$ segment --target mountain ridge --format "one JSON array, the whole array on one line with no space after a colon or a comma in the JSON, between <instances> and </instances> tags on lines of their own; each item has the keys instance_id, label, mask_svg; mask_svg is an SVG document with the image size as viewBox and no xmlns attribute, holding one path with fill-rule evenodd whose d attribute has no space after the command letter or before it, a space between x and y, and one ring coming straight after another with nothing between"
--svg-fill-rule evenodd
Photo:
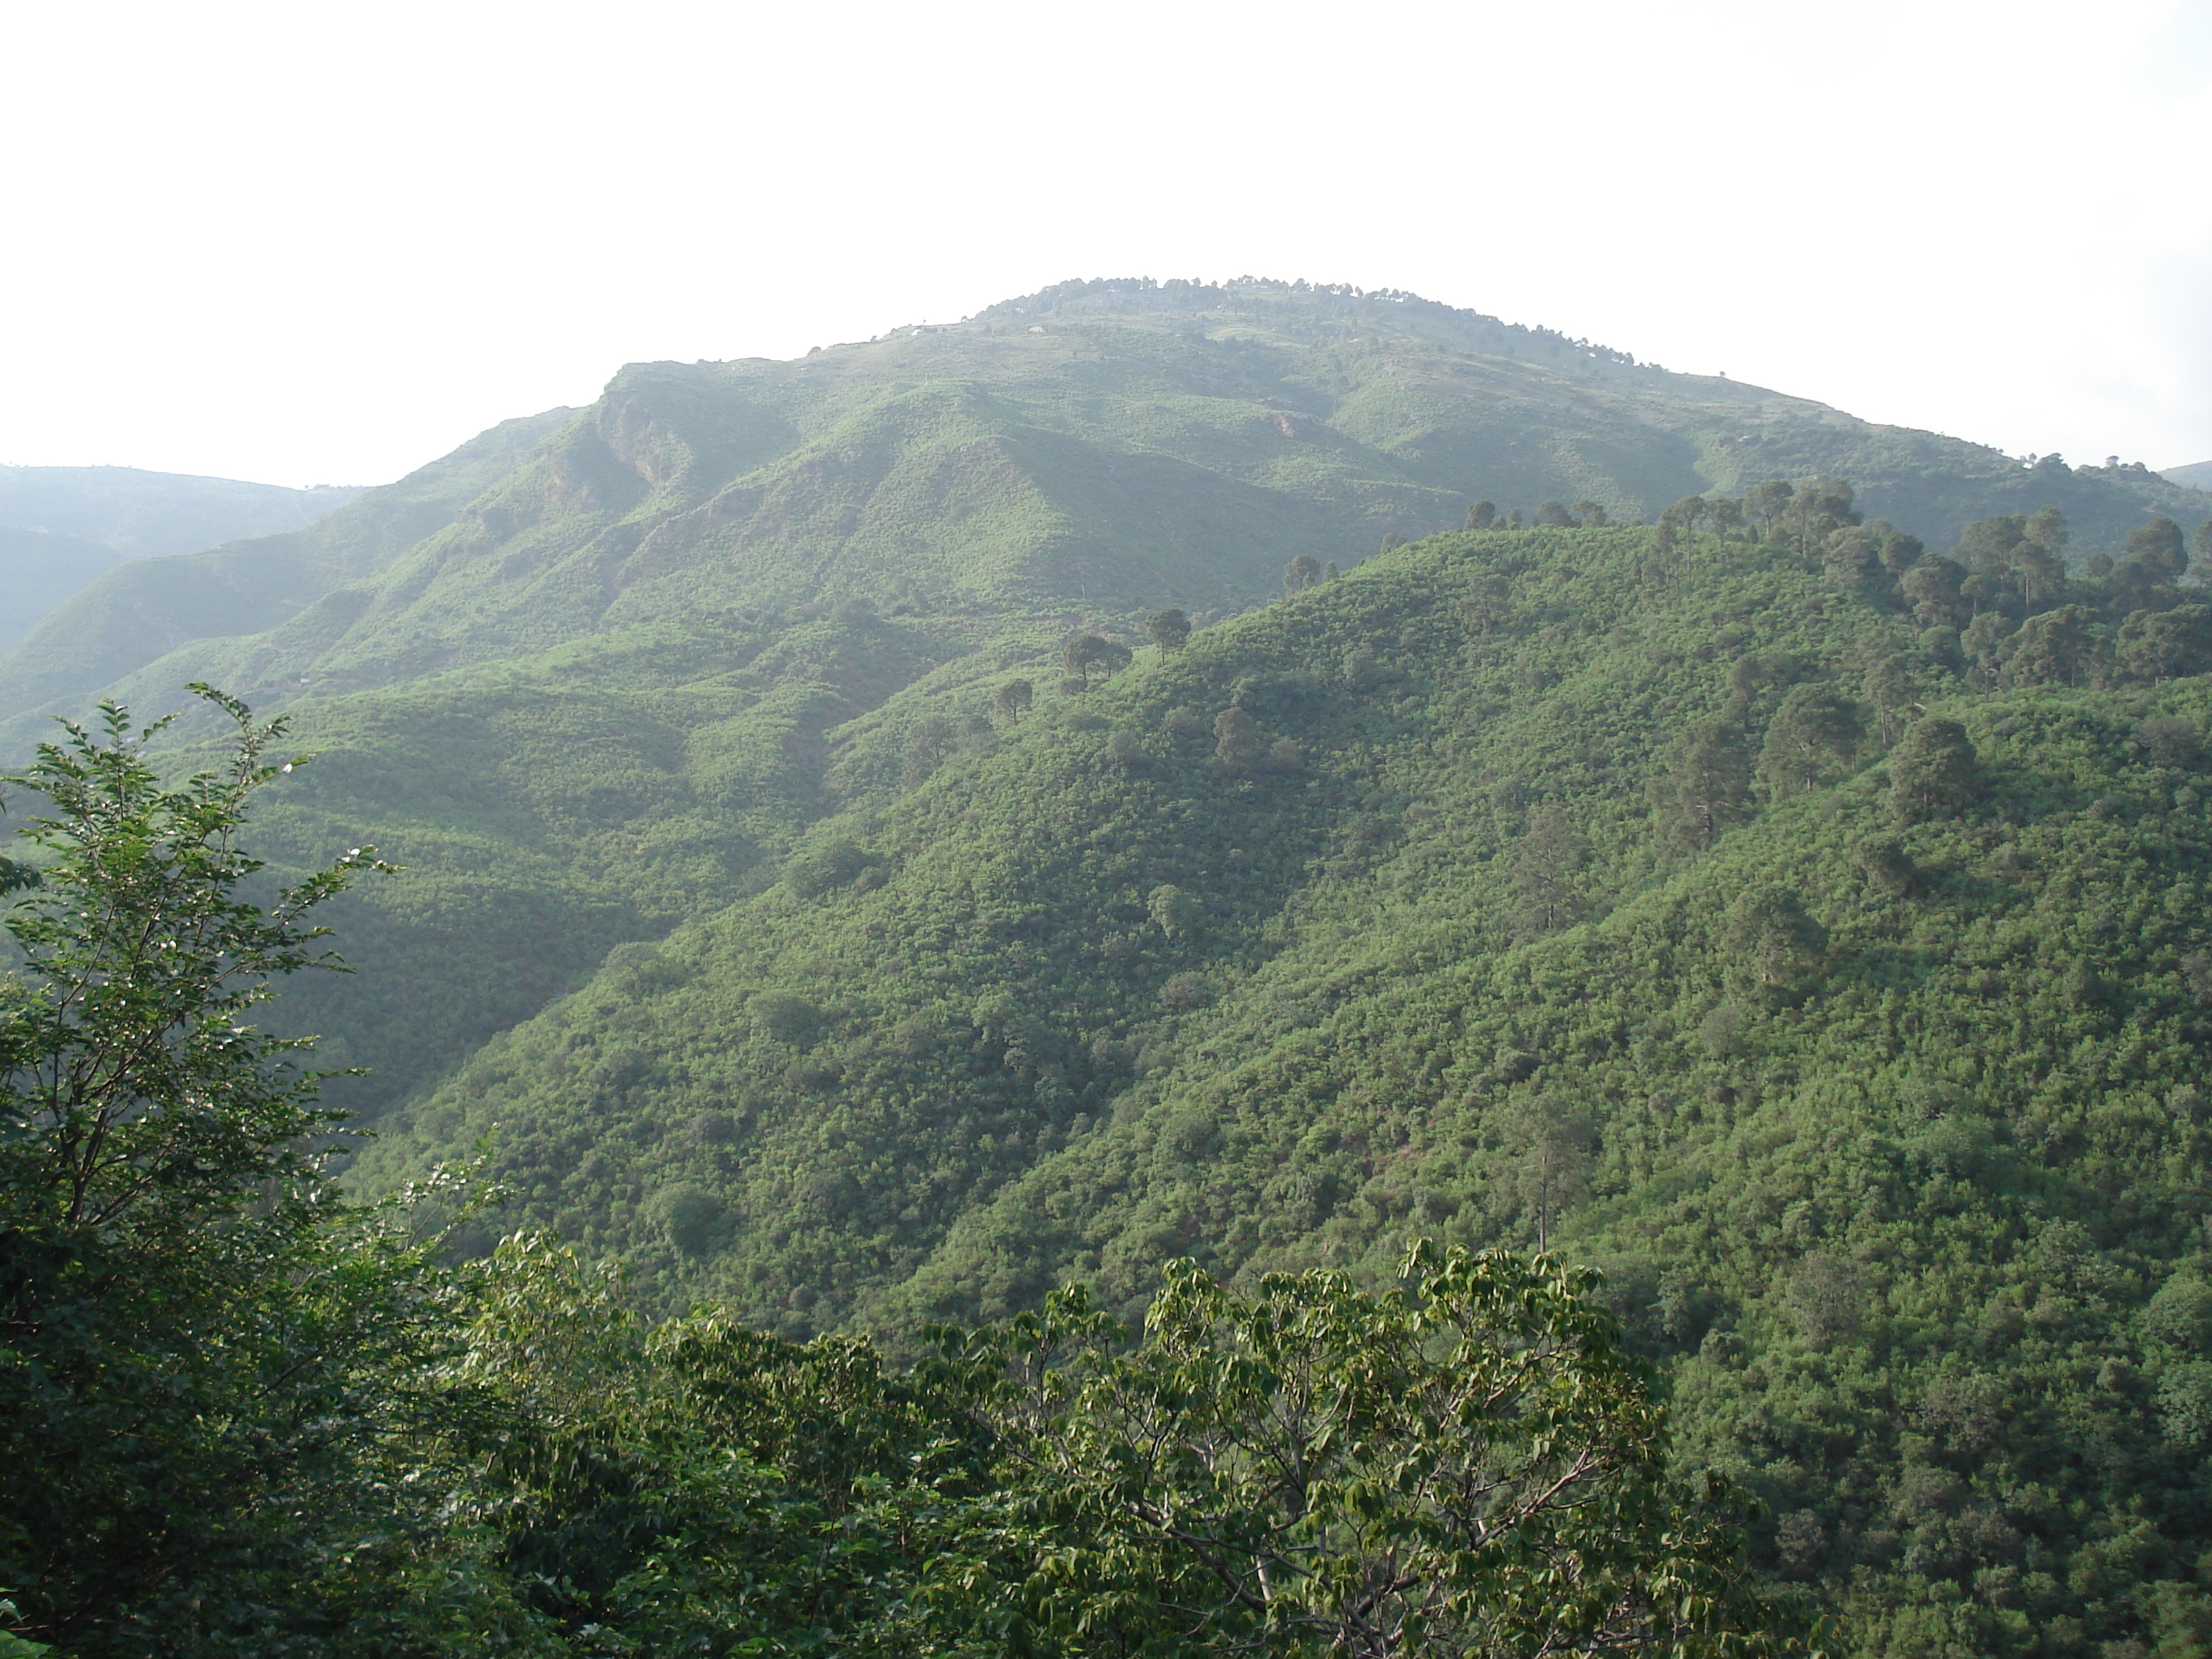
<instances>
[{"instance_id":1,"label":"mountain ridge","mask_svg":"<svg viewBox=\"0 0 2212 1659\"><path fill-rule=\"evenodd\" d=\"M1449 528L1480 493L1512 506L1589 496L1617 517L1647 519L1676 497L1776 477L1850 476L1867 507L1941 541L1972 517L2056 504L2069 513L2081 550L2110 550L2173 489L2148 474L2018 463L1980 446L1863 422L1818 404L1716 378L1676 375L1607 349L1409 297L1258 283L1223 286L1065 283L948 325L817 351L791 362L633 365L538 453L397 562L328 590L308 582L241 629L203 632L176 665L159 662L168 635L137 635L146 684L210 675L265 698L322 668L349 685L386 682L505 644L525 616L539 647L638 614L711 605L804 605L873 590L882 568L987 602L1024 597L1243 608L1264 599L1285 556L1356 560L1382 538ZM126 682L115 652L64 672L47 641L48 672L0 663L0 712L71 694ZM56 638L109 635L99 610L143 574L117 576L53 629ZM177 615L224 616L235 600L213 564L205 599L171 592L161 607ZM220 644L269 625L270 648ZM1653 404L1617 410L1621 387Z\"/></svg>"}]
</instances>

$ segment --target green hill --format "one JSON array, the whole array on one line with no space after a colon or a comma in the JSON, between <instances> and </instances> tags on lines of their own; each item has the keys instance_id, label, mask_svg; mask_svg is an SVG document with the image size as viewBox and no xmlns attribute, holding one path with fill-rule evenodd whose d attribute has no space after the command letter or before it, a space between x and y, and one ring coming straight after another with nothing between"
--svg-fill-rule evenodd
<instances>
[{"instance_id":1,"label":"green hill","mask_svg":"<svg viewBox=\"0 0 2212 1659\"><path fill-rule=\"evenodd\" d=\"M1986 667L1889 581L1740 534L1655 561L1647 530L1561 530L1437 538L1139 663L1102 690L1051 696L909 785L815 828L772 888L611 958L589 987L489 1045L367 1155L374 1184L493 1131L512 1221L543 1222L629 1262L637 1291L662 1307L708 1295L785 1334L858 1324L896 1341L927 1315L1000 1315L1075 1277L1126 1303L1178 1255L1233 1279L1322 1262L1378 1276L1408 1237L1557 1246L1607 1267L1620 1310L1673 1382L1687 1440L1767 1497L1766 1565L1820 1586L1856 1652L2039 1652L2187 1638L2212 1612L2192 1577L2212 1522L2192 1455L2212 1420L2202 1065L2212 979L2203 901L2212 857L2203 744L2212 702L2203 640L2180 662L2144 656L2140 562L1973 636ZM2044 651L2060 623L2079 626L2079 653ZM980 684L948 705L981 718Z\"/></svg>"},{"instance_id":2,"label":"green hill","mask_svg":"<svg viewBox=\"0 0 2212 1659\"><path fill-rule=\"evenodd\" d=\"M2169 482L2201 491L2212 489L2212 461L2166 469L2160 476Z\"/></svg>"},{"instance_id":3,"label":"green hill","mask_svg":"<svg viewBox=\"0 0 2212 1659\"><path fill-rule=\"evenodd\" d=\"M1071 283L944 328L915 329L788 362L635 365L566 423L514 422L313 532L181 567L121 572L45 632L26 661L0 666L0 710L23 714L125 678L161 689L204 671L259 697L380 685L701 611L925 596L939 605L1115 611L1164 603L1222 611L1264 601L1289 556L1351 562L1389 534L1413 537L1457 526L1477 498L1531 512L1545 499L1595 501L1616 520L1646 519L1678 497L1778 477L1850 477L1866 506L1944 545L1971 519L2055 504L2075 525L2078 551L2118 551L2130 527L2188 496L2141 469L2028 468L1981 446L1863 422L1820 405L1721 380L1673 374L1611 350L1406 296L1256 283L1215 286ZM161 629L124 623L134 606L164 619Z\"/></svg>"},{"instance_id":4,"label":"green hill","mask_svg":"<svg viewBox=\"0 0 2212 1659\"><path fill-rule=\"evenodd\" d=\"M1644 520L1680 497L1779 477L1850 476L1862 501L1944 546L1967 519L2058 505L2075 526L2074 555L2112 550L2149 513L2192 498L2148 473L2021 465L1983 447L1864 423L1820 405L1720 380L1677 375L1602 348L1406 296L1259 283L1213 286L1072 283L945 328L911 329L784 363L648 364L623 370L593 407L512 422L302 531L106 572L0 661L0 736L18 750L105 689L143 708L173 707L184 682L202 678L298 715L309 741L351 754L324 770L277 828L301 864L339 842L374 841L409 866L404 880L347 902L356 994L320 989L293 1009L377 1074L349 1098L380 1109L590 972L614 943L653 939L771 878L806 826L828 812L892 793L933 720L973 715L975 692L1020 665L1049 684L1059 641L1089 625L1140 643L1146 611L1168 604L1218 617L1266 602L1291 558L1350 566L1384 540L1457 526L1477 500L1531 516L1548 499Z\"/></svg>"}]
</instances>

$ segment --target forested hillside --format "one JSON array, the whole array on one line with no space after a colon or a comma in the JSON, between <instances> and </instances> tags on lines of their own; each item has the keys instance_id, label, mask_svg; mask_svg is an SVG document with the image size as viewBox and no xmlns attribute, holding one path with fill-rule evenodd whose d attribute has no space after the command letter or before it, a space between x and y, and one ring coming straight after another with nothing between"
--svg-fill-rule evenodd
<instances>
[{"instance_id":1,"label":"forested hillside","mask_svg":"<svg viewBox=\"0 0 2212 1659\"><path fill-rule=\"evenodd\" d=\"M1000 1316L1073 1279L1136 1309L1161 1261L1186 1255L1231 1280L1322 1264L1376 1278L1410 1237L1559 1249L1606 1267L1614 1304L1676 1388L1682 1431L1768 1499L1762 1559L1844 1612L1853 1651L2063 1651L2096 1641L2185 1639L2212 1614L2193 1578L2212 1525L2192 1456L2211 1360L2200 1066L2212 989L2204 741L2212 635L2170 522L2100 576L2056 574L2056 515L1977 524L1955 562L1812 488L1749 503L1682 503L1653 529L1460 532L1396 551L1083 689L1079 678L1022 707L978 685L947 707L977 738L909 770L903 792L813 830L768 891L613 958L589 988L489 1047L368 1154L372 1181L492 1133L509 1211L629 1261L637 1292L672 1309L702 1294L787 1334L857 1324L896 1346L929 1316Z\"/></svg>"}]
</instances>

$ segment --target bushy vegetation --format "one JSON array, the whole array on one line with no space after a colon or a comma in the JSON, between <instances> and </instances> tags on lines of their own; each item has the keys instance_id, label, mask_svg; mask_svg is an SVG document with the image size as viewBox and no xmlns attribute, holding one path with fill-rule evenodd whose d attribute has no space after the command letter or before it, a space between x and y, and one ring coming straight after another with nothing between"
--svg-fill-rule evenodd
<instances>
[{"instance_id":1,"label":"bushy vegetation","mask_svg":"<svg viewBox=\"0 0 2212 1659\"><path fill-rule=\"evenodd\" d=\"M1336 1273L1274 1276L1243 1298L1176 1264L1136 1343L1073 1290L1002 1327L929 1333L937 1357L897 1373L864 1340L781 1344L708 1309L649 1326L606 1277L544 1237L512 1237L482 1261L441 1267L452 1232L413 1235L408 1224L450 1182L363 1210L333 1193L304 1042L265 1037L247 1022L282 975L334 965L309 915L378 860L355 848L262 911L240 896L258 866L240 846L248 796L289 769L241 704L203 692L236 726L226 764L165 787L121 709L47 747L17 782L52 803L27 830L32 857L0 863L21 970L0 984L0 1446L11 1474L0 1571L16 1588L0 1646L9 1656L800 1654L1456 1654L1662 1644L1687 1656L1779 1653L1798 1619L1749 1574L1729 1484L1670 1475L1662 1408L1584 1274L1546 1258L1415 1248L1399 1290L1373 1297Z\"/></svg>"},{"instance_id":2,"label":"bushy vegetation","mask_svg":"<svg viewBox=\"0 0 2212 1659\"><path fill-rule=\"evenodd\" d=\"M2130 656L2128 640L2191 623L2166 527L2101 575L2056 573L2030 589L2022 524L1978 526L1953 561L1855 516L1847 489L1814 484L1769 502L1678 503L1661 528L1462 532L1407 548L1006 719L971 692L996 741L815 832L806 872L622 959L580 994L491 1045L369 1158L381 1182L489 1132L511 1211L630 1262L639 1295L673 1308L702 1293L788 1337L858 1326L899 1346L931 1317L1004 1318L1075 1282L1136 1318L1164 1262L1187 1256L1232 1285L1322 1267L1381 1285L1409 1238L1563 1250L1606 1268L1607 1297L1676 1390L1682 1433L1767 1502L1759 1559L1842 1609L1854 1651L2051 1650L2194 1640L2208 1525L2185 1403L2198 1349L2153 1334L2205 1273L2197 1071L2212 981L2201 902L2208 865L2203 659ZM2029 654L2061 612L2079 631L2064 653Z\"/></svg>"},{"instance_id":3,"label":"bushy vegetation","mask_svg":"<svg viewBox=\"0 0 2212 1659\"><path fill-rule=\"evenodd\" d=\"M0 738L26 754L52 711L81 714L104 688L133 705L168 708L186 681L210 681L296 716L303 739L341 755L268 818L272 862L296 875L332 834L389 847L407 873L338 905L371 993L295 998L288 1013L374 1073L340 1097L373 1114L443 1076L482 1042L580 983L609 951L718 909L794 855L802 830L845 805L884 800L1011 723L976 687L1056 686L1071 635L1140 648L1155 616L1199 624L1348 568L1376 549L1463 522L1506 525L1646 521L1686 491L1747 491L1765 477L1848 474L1869 506L1947 544L1968 519L2057 504L2074 526L2072 556L2121 552L2130 528L2191 495L2136 469L2027 466L1979 447L1857 423L1796 398L1658 368L1599 346L1395 295L1260 283L1073 284L994 307L960 325L825 350L797 362L632 366L591 407L513 420L300 532L111 571L0 663Z\"/></svg>"}]
</instances>

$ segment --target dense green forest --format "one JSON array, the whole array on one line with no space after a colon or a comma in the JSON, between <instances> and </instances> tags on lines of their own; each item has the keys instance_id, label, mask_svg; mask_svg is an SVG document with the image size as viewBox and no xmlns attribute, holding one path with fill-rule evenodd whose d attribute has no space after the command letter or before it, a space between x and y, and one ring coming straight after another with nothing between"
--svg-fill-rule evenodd
<instances>
[{"instance_id":1,"label":"dense green forest","mask_svg":"<svg viewBox=\"0 0 2212 1659\"><path fill-rule=\"evenodd\" d=\"M1136 1316L1161 1263L1188 1256L1231 1285L1317 1267L1382 1284L1410 1238L1564 1250L1606 1271L1606 1294L1674 1390L1680 1432L1765 1500L1761 1564L1819 1588L1857 1652L2035 1651L2193 1641L2208 1616L2194 1564L2212 1540L2193 1445L2206 1238L2198 1055L2212 997L2203 748L2212 639L2179 526L2154 520L2124 557L2066 572L2060 514L1978 522L1950 557L1856 514L1843 487L1813 485L1674 505L1656 528L1468 531L1403 548L1097 680L1035 689L1024 708L974 688L946 719L973 738L917 756L896 798L818 825L757 896L612 958L591 988L489 1046L365 1156L372 1185L487 1136L513 1199L496 1226L527 1220L629 1262L635 1294L672 1310L702 1295L786 1337L858 1326L901 1350L931 1318L1002 1318L1073 1282Z\"/></svg>"},{"instance_id":2,"label":"dense green forest","mask_svg":"<svg viewBox=\"0 0 2212 1659\"><path fill-rule=\"evenodd\" d=\"M542 1233L456 1265L452 1228L418 1225L441 1200L493 1200L448 1171L376 1206L349 1203L328 1181L341 1115L319 1106L303 1042L252 1027L275 979L337 963L315 913L356 879L394 872L360 847L257 906L244 893L261 867L241 847L252 795L301 767L235 698L193 687L234 728L216 763L167 782L146 753L162 732L110 703L7 781L47 804L0 873L18 969L0 987L0 1455L11 1475L0 1525L0 1655L797 1655L1483 1654L1659 1649L1698 1659L1780 1654L1807 1629L1804 1598L1767 1590L1747 1567L1741 1498L1723 1476L1672 1474L1664 1408L1583 1271L1545 1257L1418 1245L1380 1296L1332 1273L1277 1275L1238 1296L1187 1261L1164 1269L1139 1341L1072 1290L1012 1322L921 1333L935 1356L896 1371L865 1340L779 1343L709 1308L648 1327L611 1279Z\"/></svg>"},{"instance_id":3,"label":"dense green forest","mask_svg":"<svg viewBox=\"0 0 2212 1659\"><path fill-rule=\"evenodd\" d=\"M2200 1056L2212 1023L2212 604L2203 497L2134 467L2031 464L1402 296L1278 286L1093 283L796 362L627 369L596 406L518 422L291 536L108 572L0 665L17 739L107 688L155 709L202 677L283 711L314 764L262 777L235 894L266 908L306 882L356 973L293 975L245 1054L209 1053L265 1084L290 1032L320 1032L321 1100L376 1132L298 1163L337 1122L261 1082L266 1140L216 1158L204 1196L225 1226L161 1219L87 1300L79 1257L12 1236L9 1378L86 1472L0 1535L33 1630L74 1651L1152 1652L1326 1650L1383 1556L1454 1547L1447 1350L1553 1356L1613 1522L1567 1540L1540 1505L1504 1557L1433 1558L1346 1651L1488 1652L1557 1642L1791 1643L1816 1607L1839 1654L2185 1655L2212 1644L2212 1221ZM1304 1540L1288 1600L1208 1598L1267 1565L1273 1489L1249 1486L1291 1379L1320 1371L1368 1437L1284 1524ZM161 767L222 766L237 708L210 702L160 734ZM117 1423L160 1396L183 1467L102 1461ZM141 1598L113 1631L48 1541ZM1531 1406L1487 1419L1482 1458L1527 1458ZM55 1149L18 1139L12 1201L51 1190ZM70 1417L65 1378L105 1375L123 1418ZM64 835L18 914L32 940L67 866ZM156 1384L173 1357L229 1321L253 1334ZM397 870L325 880L334 849L369 847ZM278 1216L222 1206L275 1181L302 1195ZM1417 1498L1364 1511L1391 1457Z\"/></svg>"}]
</instances>

